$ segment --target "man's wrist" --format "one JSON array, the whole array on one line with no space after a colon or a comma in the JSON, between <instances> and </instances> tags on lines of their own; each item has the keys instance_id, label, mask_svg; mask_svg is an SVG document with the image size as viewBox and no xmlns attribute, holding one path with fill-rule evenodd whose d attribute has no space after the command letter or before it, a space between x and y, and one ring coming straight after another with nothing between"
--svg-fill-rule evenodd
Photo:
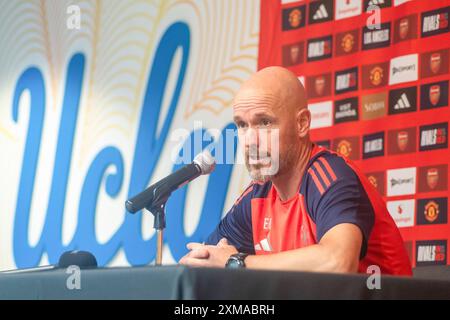
<instances>
[{"instance_id":1,"label":"man's wrist","mask_svg":"<svg viewBox=\"0 0 450 320\"><path fill-rule=\"evenodd\" d=\"M230 268L244 268L247 266L246 265L245 261L249 254L245 253L237 253L231 255L225 265L225 267Z\"/></svg>"}]
</instances>

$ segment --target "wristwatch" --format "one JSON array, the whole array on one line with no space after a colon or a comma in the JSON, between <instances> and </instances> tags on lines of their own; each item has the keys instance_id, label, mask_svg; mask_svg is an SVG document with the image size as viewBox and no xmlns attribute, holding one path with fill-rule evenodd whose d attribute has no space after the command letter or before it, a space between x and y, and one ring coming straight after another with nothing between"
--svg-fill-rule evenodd
<instances>
[{"instance_id":1,"label":"wristwatch","mask_svg":"<svg viewBox=\"0 0 450 320\"><path fill-rule=\"evenodd\" d=\"M245 253L237 253L232 255L231 255L227 262L225 266L228 268L246 268L245 259L249 254Z\"/></svg>"}]
</instances>

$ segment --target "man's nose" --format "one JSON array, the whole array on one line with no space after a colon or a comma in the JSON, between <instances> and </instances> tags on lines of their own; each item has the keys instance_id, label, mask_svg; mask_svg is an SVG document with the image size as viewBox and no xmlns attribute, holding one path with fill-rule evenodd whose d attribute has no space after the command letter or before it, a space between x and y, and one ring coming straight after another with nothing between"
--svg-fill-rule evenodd
<instances>
[{"instance_id":1,"label":"man's nose","mask_svg":"<svg viewBox=\"0 0 450 320\"><path fill-rule=\"evenodd\" d=\"M252 129L254 128L249 128L246 133L245 136L245 145L248 146L254 145L258 146L259 144L259 135L258 130Z\"/></svg>"}]
</instances>

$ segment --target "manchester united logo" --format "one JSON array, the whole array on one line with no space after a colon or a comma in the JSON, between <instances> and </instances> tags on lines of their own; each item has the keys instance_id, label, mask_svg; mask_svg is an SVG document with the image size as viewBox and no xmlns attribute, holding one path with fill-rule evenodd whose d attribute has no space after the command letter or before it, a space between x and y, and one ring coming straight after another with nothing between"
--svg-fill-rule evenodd
<instances>
[{"instance_id":1,"label":"manchester united logo","mask_svg":"<svg viewBox=\"0 0 450 320\"><path fill-rule=\"evenodd\" d=\"M439 212L439 205L434 201L429 201L425 206L424 214L427 221L432 222L433 222L438 218Z\"/></svg>"},{"instance_id":2,"label":"manchester united logo","mask_svg":"<svg viewBox=\"0 0 450 320\"><path fill-rule=\"evenodd\" d=\"M320 96L324 93L325 83L325 78L322 76L317 76L315 80L315 88L316 94Z\"/></svg>"},{"instance_id":3,"label":"manchester united logo","mask_svg":"<svg viewBox=\"0 0 450 320\"><path fill-rule=\"evenodd\" d=\"M435 53L430 56L430 68L433 73L436 74L439 72L441 65L441 54L439 53Z\"/></svg>"},{"instance_id":4,"label":"manchester united logo","mask_svg":"<svg viewBox=\"0 0 450 320\"><path fill-rule=\"evenodd\" d=\"M341 42L341 46L344 52L348 53L352 51L354 44L354 37L352 34L348 33L342 38Z\"/></svg>"},{"instance_id":5,"label":"manchester united logo","mask_svg":"<svg viewBox=\"0 0 450 320\"><path fill-rule=\"evenodd\" d=\"M383 77L383 70L381 67L377 66L370 71L370 79L372 84L376 86L380 85L382 81Z\"/></svg>"},{"instance_id":6,"label":"manchester united logo","mask_svg":"<svg viewBox=\"0 0 450 320\"><path fill-rule=\"evenodd\" d=\"M337 153L343 156L348 157L350 156L352 149L351 144L349 141L345 140L342 140L338 143L337 148Z\"/></svg>"},{"instance_id":7,"label":"manchester united logo","mask_svg":"<svg viewBox=\"0 0 450 320\"><path fill-rule=\"evenodd\" d=\"M405 151L408 145L409 138L408 136L408 132L404 131L402 131L397 134L397 143L398 147L401 151Z\"/></svg>"},{"instance_id":8,"label":"manchester united logo","mask_svg":"<svg viewBox=\"0 0 450 320\"><path fill-rule=\"evenodd\" d=\"M289 14L289 22L290 26L294 28L298 27L301 23L302 15L301 11L298 9L293 9Z\"/></svg>"},{"instance_id":9,"label":"manchester united logo","mask_svg":"<svg viewBox=\"0 0 450 320\"><path fill-rule=\"evenodd\" d=\"M429 97L430 101L434 107L435 106L436 106L440 99L440 86L438 85L434 85L430 87L429 92Z\"/></svg>"},{"instance_id":10,"label":"manchester united logo","mask_svg":"<svg viewBox=\"0 0 450 320\"><path fill-rule=\"evenodd\" d=\"M428 187L431 189L435 189L438 183L439 177L439 172L437 168L429 168L427 171L426 178Z\"/></svg>"},{"instance_id":11,"label":"manchester united logo","mask_svg":"<svg viewBox=\"0 0 450 320\"><path fill-rule=\"evenodd\" d=\"M409 20L406 18L404 18L400 20L399 25L399 36L402 40L406 38L408 34L409 28Z\"/></svg>"}]
</instances>

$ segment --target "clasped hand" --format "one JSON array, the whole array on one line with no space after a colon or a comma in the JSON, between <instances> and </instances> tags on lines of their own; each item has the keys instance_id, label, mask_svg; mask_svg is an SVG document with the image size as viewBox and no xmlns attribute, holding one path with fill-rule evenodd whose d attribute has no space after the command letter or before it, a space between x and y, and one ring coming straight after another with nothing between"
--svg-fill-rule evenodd
<instances>
[{"instance_id":1,"label":"clasped hand","mask_svg":"<svg viewBox=\"0 0 450 320\"><path fill-rule=\"evenodd\" d=\"M227 261L232 254L238 253L237 249L233 246L229 244L226 238L222 238L217 245L205 245L201 243L197 243L193 242L187 244L187 248L190 250L184 257L180 259L179 264L184 265L196 267L224 267Z\"/></svg>"}]
</instances>

